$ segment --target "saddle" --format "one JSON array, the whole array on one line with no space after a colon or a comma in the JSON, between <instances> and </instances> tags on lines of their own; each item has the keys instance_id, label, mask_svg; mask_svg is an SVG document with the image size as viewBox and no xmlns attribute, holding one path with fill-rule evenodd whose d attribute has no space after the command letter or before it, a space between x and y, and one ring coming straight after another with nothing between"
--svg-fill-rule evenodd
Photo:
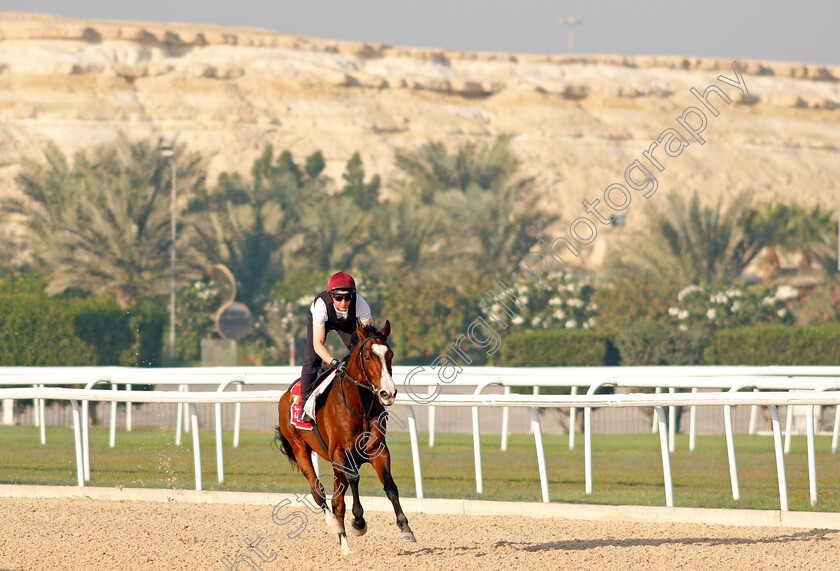
<instances>
[{"instance_id":1,"label":"saddle","mask_svg":"<svg viewBox=\"0 0 840 571\"><path fill-rule=\"evenodd\" d=\"M328 369L320 372L315 382L315 387L307 402L302 402L300 380L296 381L290 391L292 398L292 403L290 409L291 424L301 430L312 430L314 422L302 422L298 420L301 407L305 409L308 415L313 419L319 404L320 396L327 393L335 376L335 369Z\"/></svg>"}]
</instances>

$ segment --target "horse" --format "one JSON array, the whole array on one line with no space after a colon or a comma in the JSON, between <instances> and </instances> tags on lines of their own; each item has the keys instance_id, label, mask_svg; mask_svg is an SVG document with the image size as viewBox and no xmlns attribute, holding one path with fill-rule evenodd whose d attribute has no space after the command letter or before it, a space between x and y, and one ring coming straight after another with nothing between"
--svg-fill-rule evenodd
<instances>
[{"instance_id":1,"label":"horse","mask_svg":"<svg viewBox=\"0 0 840 571\"><path fill-rule=\"evenodd\" d=\"M338 534L342 555L351 554L344 525L345 507L344 495L349 484L353 497L352 520L349 530L350 535L361 536L368 531L358 493L359 476L358 466L366 461L373 466L395 511L400 540L412 542L416 540L400 505L398 490L391 475L389 450L385 438L387 413L383 407L393 404L397 392L392 376L391 362L393 354L387 342L391 324L387 321L380 332L370 325L363 327L357 323L356 331L358 341L351 351L344 374L337 374L326 394L323 405L316 412L316 422L313 430L300 430L290 422L293 384L280 399L278 406L279 423L275 431L275 439L291 464L299 469L309 482L312 497L324 513L328 532ZM330 510L327 505L325 491L314 470L311 454L312 450L332 464L335 478Z\"/></svg>"}]
</instances>

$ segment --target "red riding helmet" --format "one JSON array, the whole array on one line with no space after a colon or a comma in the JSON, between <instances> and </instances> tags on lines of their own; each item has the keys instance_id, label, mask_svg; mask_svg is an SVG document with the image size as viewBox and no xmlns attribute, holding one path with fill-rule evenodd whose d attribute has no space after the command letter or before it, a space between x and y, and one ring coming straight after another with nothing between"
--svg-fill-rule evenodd
<instances>
[{"instance_id":1,"label":"red riding helmet","mask_svg":"<svg viewBox=\"0 0 840 571\"><path fill-rule=\"evenodd\" d=\"M357 288L355 282L352 276L343 271L339 271L329 278L326 291L330 292L334 290L349 290L353 291Z\"/></svg>"}]
</instances>

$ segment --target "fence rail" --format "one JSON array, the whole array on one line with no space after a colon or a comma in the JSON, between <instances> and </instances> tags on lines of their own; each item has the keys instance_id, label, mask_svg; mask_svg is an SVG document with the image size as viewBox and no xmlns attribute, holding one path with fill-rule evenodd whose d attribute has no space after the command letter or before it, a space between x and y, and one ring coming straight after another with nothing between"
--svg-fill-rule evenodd
<instances>
[{"instance_id":1,"label":"fence rail","mask_svg":"<svg viewBox=\"0 0 840 571\"><path fill-rule=\"evenodd\" d=\"M810 492L812 505L817 499L816 467L814 439L813 405L828 406L840 405L840 393L831 391L840 387L823 381L819 391L694 393L588 395L440 395L434 402L434 406L463 407L526 407L530 409L535 438L543 502L549 502L547 475L538 408L583 408L588 418L592 407L654 407L657 413L667 507L673 506L673 488L670 464L668 429L664 408L680 406L715 406L760 405L769 407L772 414L781 510L788 511L787 490L778 406L809 405L809 422L807 426ZM71 401L73 410L78 486L84 486L89 477L90 459L83 428L81 401L182 403L190 405L194 456L196 490L202 489L202 480L199 421L196 403L249 403L278 401L283 391L204 392L120 391L116 390L28 387L0 389L0 399L50 399ZM422 498L422 472L420 468L418 437L413 407L420 404L404 395L400 395L395 403L407 406L417 495ZM738 499L736 459L730 424L727 428L727 442L734 499ZM585 433L587 494L592 488L591 429ZM481 493L481 472L480 447L476 447L476 488ZM764 379L754 377L745 382L750 386L760 384ZM217 459L221 458L221 440L217 433Z\"/></svg>"},{"instance_id":2,"label":"fence rail","mask_svg":"<svg viewBox=\"0 0 840 571\"><path fill-rule=\"evenodd\" d=\"M399 366L393 368L394 378L404 379L402 391L411 394L418 403L434 404L439 390L445 386L482 388L492 383L507 387L533 386L537 392L546 387L564 387L573 393L596 384L628 388L711 389L726 390L748 378L754 388L764 390L817 389L828 381L840 381L840 366L707 366L635 367L464 367L454 380L443 382L433 368ZM130 368L132 367L0 367L0 385L54 385L108 383L115 389L118 384L178 385L178 390L188 391L190 386L207 384L221 388L235 382L237 391L241 391L243 385L289 385L299 377L299 367ZM175 442L180 446L182 429L188 429L183 403L176 403ZM46 444L44 401L38 399L35 408L35 423L40 426L41 443ZM429 446L434 447L435 431L435 406L428 406ZM238 446L240 430L241 402L235 405L234 446ZM502 411L502 443L506 447L509 408ZM132 427L132 401L126 401L126 430ZM111 440L115 439L116 404L111 404ZM570 449L574 449L576 436L573 417L570 423ZM792 416L788 415L786 431L786 450L790 439ZM751 412L750 426L754 432L757 413L755 406ZM690 422L690 443L695 440L695 422ZM675 423L669 422L671 446ZM414 388L427 388L427 394L419 395ZM839 428L835 420L835 436Z\"/></svg>"}]
</instances>

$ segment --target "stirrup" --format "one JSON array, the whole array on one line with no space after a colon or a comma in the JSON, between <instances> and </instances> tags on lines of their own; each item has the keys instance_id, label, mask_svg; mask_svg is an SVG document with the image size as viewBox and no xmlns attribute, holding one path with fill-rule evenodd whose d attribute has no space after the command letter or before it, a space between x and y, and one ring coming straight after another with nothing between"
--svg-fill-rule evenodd
<instances>
[{"instance_id":1,"label":"stirrup","mask_svg":"<svg viewBox=\"0 0 840 571\"><path fill-rule=\"evenodd\" d=\"M297 420L302 423L310 422L313 420L305 411L302 404L301 403L301 407Z\"/></svg>"}]
</instances>

